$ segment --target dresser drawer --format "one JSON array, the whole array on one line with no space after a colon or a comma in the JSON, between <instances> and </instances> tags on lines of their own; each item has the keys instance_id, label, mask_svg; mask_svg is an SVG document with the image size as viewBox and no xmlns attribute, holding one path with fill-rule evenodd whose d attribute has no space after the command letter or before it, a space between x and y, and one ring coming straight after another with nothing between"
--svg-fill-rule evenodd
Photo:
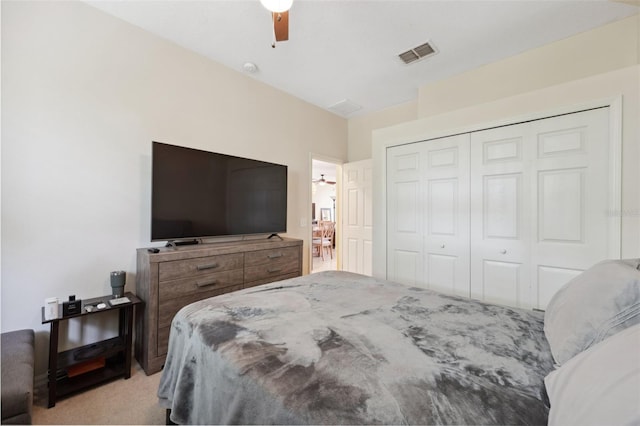
<instances>
[{"instance_id":1,"label":"dresser drawer","mask_svg":"<svg viewBox=\"0 0 640 426\"><path fill-rule=\"evenodd\" d=\"M290 278L294 278L300 276L299 271L283 275L273 276L245 283L244 288L248 288L278 281L285 280Z\"/></svg>"},{"instance_id":2,"label":"dresser drawer","mask_svg":"<svg viewBox=\"0 0 640 426\"><path fill-rule=\"evenodd\" d=\"M242 268L244 255L240 252L235 254L210 256L190 259L165 262L159 264L159 281L163 281L175 279L209 274L213 272Z\"/></svg>"},{"instance_id":3,"label":"dresser drawer","mask_svg":"<svg viewBox=\"0 0 640 426\"><path fill-rule=\"evenodd\" d=\"M183 307L191 303L230 292L240 290L244 287L242 284L234 286L230 286L222 288L209 290L205 292L192 294L185 296L163 300L158 303L158 330L164 327L170 326L172 320L176 313Z\"/></svg>"},{"instance_id":4,"label":"dresser drawer","mask_svg":"<svg viewBox=\"0 0 640 426\"><path fill-rule=\"evenodd\" d=\"M299 262L300 258L300 249L297 247L284 247L286 248L253 251L245 253L245 267L250 267L254 266L293 261Z\"/></svg>"},{"instance_id":5,"label":"dresser drawer","mask_svg":"<svg viewBox=\"0 0 640 426\"><path fill-rule=\"evenodd\" d=\"M266 280L263 282L269 282L277 280L282 276L298 272L299 268L297 262L292 262L290 261L286 263L263 265L245 268L244 280L246 284L259 280Z\"/></svg>"},{"instance_id":6,"label":"dresser drawer","mask_svg":"<svg viewBox=\"0 0 640 426\"><path fill-rule=\"evenodd\" d=\"M209 273L181 279L159 282L159 301L161 302L175 298L192 294L200 294L231 286L243 284L243 269L234 269L217 272Z\"/></svg>"},{"instance_id":7,"label":"dresser drawer","mask_svg":"<svg viewBox=\"0 0 640 426\"><path fill-rule=\"evenodd\" d=\"M281 276L292 274L290 273L298 272L298 265L291 263L285 263L278 265L279 264L253 266L244 270L244 281L248 284L254 281L261 280L265 283L279 280Z\"/></svg>"}]
</instances>

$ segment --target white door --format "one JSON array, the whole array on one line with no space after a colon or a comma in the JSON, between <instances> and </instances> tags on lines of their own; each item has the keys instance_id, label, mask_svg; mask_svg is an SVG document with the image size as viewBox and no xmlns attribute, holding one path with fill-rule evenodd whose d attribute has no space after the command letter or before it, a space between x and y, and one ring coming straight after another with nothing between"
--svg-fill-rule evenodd
<instances>
[{"instance_id":1,"label":"white door","mask_svg":"<svg viewBox=\"0 0 640 426\"><path fill-rule=\"evenodd\" d=\"M424 278L427 287L436 290L469 297L469 144L470 138L469 133L430 141L424 143L421 176L422 180L423 212L423 233Z\"/></svg>"},{"instance_id":2,"label":"white door","mask_svg":"<svg viewBox=\"0 0 640 426\"><path fill-rule=\"evenodd\" d=\"M471 297L488 302L522 307L528 304L530 292L529 280L530 236L531 204L528 196L530 173L527 169L531 160L531 147L530 124L526 123L471 133L471 159L470 163L471 187L470 247L471 265Z\"/></svg>"},{"instance_id":3,"label":"white door","mask_svg":"<svg viewBox=\"0 0 640 426\"><path fill-rule=\"evenodd\" d=\"M409 285L424 285L423 246L423 215L421 173L421 153L423 149L423 143L416 143L392 147L387 150L387 180L386 184L387 192L387 279Z\"/></svg>"},{"instance_id":4,"label":"white door","mask_svg":"<svg viewBox=\"0 0 640 426\"><path fill-rule=\"evenodd\" d=\"M387 157L388 218L394 218L388 227L387 271L389 279L409 284L469 297L469 135L465 134L390 148Z\"/></svg>"},{"instance_id":5,"label":"white door","mask_svg":"<svg viewBox=\"0 0 640 426\"><path fill-rule=\"evenodd\" d=\"M344 164L342 165L343 175L342 202L343 209L342 220L342 234L340 240L342 244L342 270L372 276L372 270L372 179L373 165L371 159Z\"/></svg>"},{"instance_id":6,"label":"white door","mask_svg":"<svg viewBox=\"0 0 640 426\"><path fill-rule=\"evenodd\" d=\"M569 280L593 264L608 257L608 226L609 150L608 107L471 133L471 296L481 300L526 308L544 309L552 296Z\"/></svg>"},{"instance_id":7,"label":"white door","mask_svg":"<svg viewBox=\"0 0 640 426\"><path fill-rule=\"evenodd\" d=\"M484 301L526 308L545 308L551 297L569 280L590 266L619 252L619 228L612 226L608 209L617 195L608 193L616 181L610 136L608 107L590 110L474 132L463 135L388 147L386 159L387 222L387 278L407 284L437 289L450 293L465 294Z\"/></svg>"},{"instance_id":8,"label":"white door","mask_svg":"<svg viewBox=\"0 0 640 426\"><path fill-rule=\"evenodd\" d=\"M610 252L608 227L609 167L610 146L609 141L609 108L601 108L593 110L541 120L532 123L534 154L536 160L532 162L531 203L535 219L532 223L532 257L531 261L532 305L543 310L552 296L570 279L597 262L607 258Z\"/></svg>"}]
</instances>

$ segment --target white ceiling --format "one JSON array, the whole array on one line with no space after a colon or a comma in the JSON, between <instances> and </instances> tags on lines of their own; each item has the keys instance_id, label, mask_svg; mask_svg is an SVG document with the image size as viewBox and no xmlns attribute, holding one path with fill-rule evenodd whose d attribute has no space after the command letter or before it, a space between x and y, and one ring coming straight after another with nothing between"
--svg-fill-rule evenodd
<instances>
[{"instance_id":1,"label":"white ceiling","mask_svg":"<svg viewBox=\"0 0 640 426\"><path fill-rule=\"evenodd\" d=\"M337 166L336 164L313 159L312 162L312 180L319 180L323 174L325 180L335 182L337 174L336 172Z\"/></svg>"},{"instance_id":2,"label":"white ceiling","mask_svg":"<svg viewBox=\"0 0 640 426\"><path fill-rule=\"evenodd\" d=\"M368 0L295 0L290 12L289 41L277 43L272 49L271 14L256 0L116 0L87 0L91 5L238 71L243 72L243 63L254 62L258 68L252 77L325 109L344 100L360 105L361 109L351 114L339 114L350 118L416 99L421 86L638 13L638 6L605 0L535 0L468 1L448 0L438 1ZM428 41L436 47L438 54L406 66L396 55Z\"/></svg>"}]
</instances>

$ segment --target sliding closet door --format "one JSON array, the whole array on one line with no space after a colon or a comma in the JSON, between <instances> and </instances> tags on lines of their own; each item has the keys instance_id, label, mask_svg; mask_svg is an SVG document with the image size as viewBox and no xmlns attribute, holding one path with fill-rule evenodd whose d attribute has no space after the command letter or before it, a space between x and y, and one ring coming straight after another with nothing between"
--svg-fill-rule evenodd
<instances>
[{"instance_id":1,"label":"sliding closet door","mask_svg":"<svg viewBox=\"0 0 640 426\"><path fill-rule=\"evenodd\" d=\"M387 272L389 279L404 283L438 290L469 297L469 135L466 134L390 148L387 154L387 192L389 225L388 230Z\"/></svg>"},{"instance_id":2,"label":"sliding closet door","mask_svg":"<svg viewBox=\"0 0 640 426\"><path fill-rule=\"evenodd\" d=\"M595 263L608 257L609 251L608 219L609 173L609 108L602 108L594 110L531 122L534 134L535 158L533 162L532 202L536 214L532 244L532 306L544 309L551 297L567 281Z\"/></svg>"},{"instance_id":3,"label":"sliding closet door","mask_svg":"<svg viewBox=\"0 0 640 426\"><path fill-rule=\"evenodd\" d=\"M530 299L529 276L531 204L528 195L530 187L530 174L528 170L532 155L530 127L528 123L471 133L471 244L470 248L471 264L471 297L488 302L517 306L527 306Z\"/></svg>"}]
</instances>

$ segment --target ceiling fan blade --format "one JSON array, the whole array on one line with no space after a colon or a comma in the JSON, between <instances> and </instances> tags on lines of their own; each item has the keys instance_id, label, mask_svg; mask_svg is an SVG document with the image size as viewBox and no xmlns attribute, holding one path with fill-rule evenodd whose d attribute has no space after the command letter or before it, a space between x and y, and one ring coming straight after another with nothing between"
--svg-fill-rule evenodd
<instances>
[{"instance_id":1,"label":"ceiling fan blade","mask_svg":"<svg viewBox=\"0 0 640 426\"><path fill-rule=\"evenodd\" d=\"M276 42L288 40L289 26L288 27L289 17L289 11L287 11L278 13L274 12L272 14L274 29L275 38Z\"/></svg>"},{"instance_id":2,"label":"ceiling fan blade","mask_svg":"<svg viewBox=\"0 0 640 426\"><path fill-rule=\"evenodd\" d=\"M336 183L336 181L330 181L325 179L324 174L320 174L320 178L318 179L312 179L312 183L314 183L322 185L335 185Z\"/></svg>"}]
</instances>

